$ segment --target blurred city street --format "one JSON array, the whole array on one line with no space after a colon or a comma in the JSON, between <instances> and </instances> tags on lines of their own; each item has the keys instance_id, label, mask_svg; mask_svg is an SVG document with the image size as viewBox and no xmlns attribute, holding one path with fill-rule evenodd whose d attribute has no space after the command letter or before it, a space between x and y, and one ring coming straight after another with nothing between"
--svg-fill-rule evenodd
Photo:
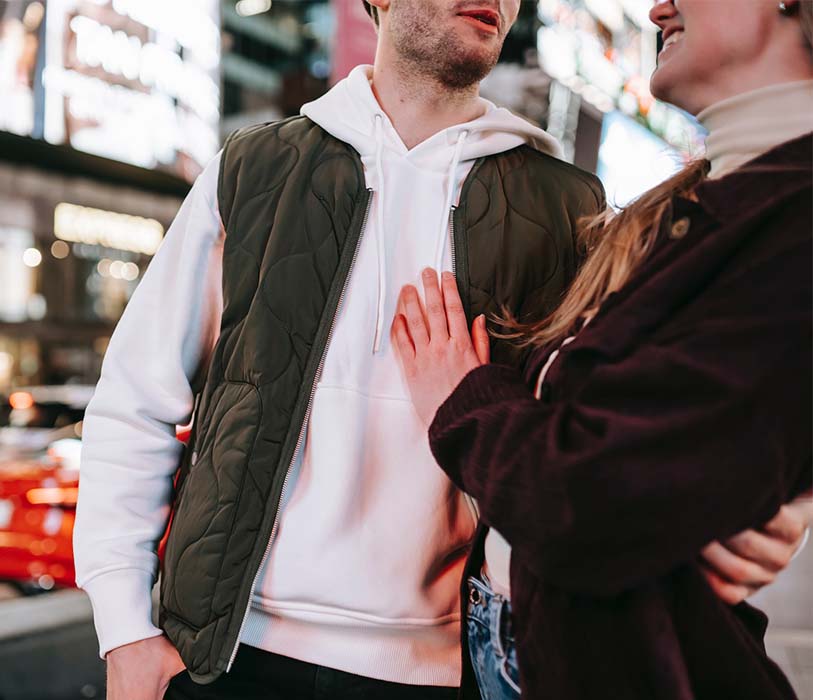
<instances>
[{"instance_id":1,"label":"blurred city street","mask_svg":"<svg viewBox=\"0 0 813 700\"><path fill-rule=\"evenodd\" d=\"M78 700L104 697L105 667L98 655L98 646L93 626L89 601L82 591L66 590L28 598L6 598L1 601L2 619L0 628L0 699L9 700Z\"/></svg>"},{"instance_id":2,"label":"blurred city street","mask_svg":"<svg viewBox=\"0 0 813 700\"><path fill-rule=\"evenodd\" d=\"M104 697L105 666L99 658L89 601L82 591L68 590L39 595L32 598L21 597L10 585L0 588L0 671L0 700L81 700ZM770 654L790 677L801 700L813 698L813 607L810 602L810 582L813 578L813 548L807 547L773 587L756 596L751 602L769 614L771 621L767 637L767 646Z\"/></svg>"}]
</instances>

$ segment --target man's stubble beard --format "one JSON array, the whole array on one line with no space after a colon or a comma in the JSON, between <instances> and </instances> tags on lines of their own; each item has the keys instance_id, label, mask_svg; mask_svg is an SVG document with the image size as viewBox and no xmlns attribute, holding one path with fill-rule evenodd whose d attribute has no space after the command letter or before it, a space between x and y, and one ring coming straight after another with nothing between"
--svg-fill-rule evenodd
<instances>
[{"instance_id":1,"label":"man's stubble beard","mask_svg":"<svg viewBox=\"0 0 813 700\"><path fill-rule=\"evenodd\" d=\"M450 90L457 91L464 90L478 84L488 75L496 64L502 47L502 41L494 50L472 49L445 32L436 8L430 0L395 0L391 6L389 27L395 49L406 70L433 80Z\"/></svg>"}]
</instances>

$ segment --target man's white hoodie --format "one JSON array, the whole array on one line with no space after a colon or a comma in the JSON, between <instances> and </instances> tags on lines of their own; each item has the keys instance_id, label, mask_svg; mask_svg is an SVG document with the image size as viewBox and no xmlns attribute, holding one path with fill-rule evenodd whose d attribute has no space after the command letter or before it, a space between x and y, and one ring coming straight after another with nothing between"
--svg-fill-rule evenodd
<instances>
[{"instance_id":1,"label":"man's white hoodie","mask_svg":"<svg viewBox=\"0 0 813 700\"><path fill-rule=\"evenodd\" d=\"M476 518L467 501L434 463L423 426L415 414L390 344L389 328L402 285L419 283L422 268L452 269L449 218L463 181L477 158L503 152L525 143L558 157L560 148L550 136L507 111L483 101L484 114L477 120L448 128L408 151L370 89L371 67L360 66L322 98L303 107L302 113L361 154L368 188L374 190L371 209L315 393L305 440L283 494L279 526L267 560L258 573L241 641L271 652L373 678L409 684L455 686L460 679L458 589ZM102 655L120 645L161 634L151 621L151 590L157 571L156 545L166 523L173 478L182 446L174 439L175 427L188 421L193 405L192 383L216 342L222 309L222 257L225 235L217 207L218 155L198 178L114 333L84 425L80 494L74 540L77 582L90 595Z\"/></svg>"}]
</instances>

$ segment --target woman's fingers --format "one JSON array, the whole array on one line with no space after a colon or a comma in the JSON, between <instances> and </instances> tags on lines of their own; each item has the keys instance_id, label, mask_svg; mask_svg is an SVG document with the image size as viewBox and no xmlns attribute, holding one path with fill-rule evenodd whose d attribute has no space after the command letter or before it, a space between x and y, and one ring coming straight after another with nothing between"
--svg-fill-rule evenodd
<instances>
[{"instance_id":1,"label":"woman's fingers","mask_svg":"<svg viewBox=\"0 0 813 700\"><path fill-rule=\"evenodd\" d=\"M486 326L486 320L485 315L481 315L474 319L472 326L472 339L477 357L481 364L488 364L490 361L490 341Z\"/></svg>"},{"instance_id":2,"label":"woman's fingers","mask_svg":"<svg viewBox=\"0 0 813 700\"><path fill-rule=\"evenodd\" d=\"M470 332L454 275L444 271L439 286L437 274L432 268L426 268L422 274L425 296L425 308L414 286L408 284L402 289L392 330L393 339L401 348L409 338L409 350L414 358L424 348L430 346L444 354L452 348L464 360L464 364L469 368L490 362L490 342L483 314L476 319ZM399 327L398 315L404 316L404 328ZM443 343L451 339L457 341L444 348Z\"/></svg>"},{"instance_id":3,"label":"woman's fingers","mask_svg":"<svg viewBox=\"0 0 813 700\"><path fill-rule=\"evenodd\" d=\"M712 570L706 567L701 567L703 575L717 596L729 605L737 605L751 595L754 591L745 586L733 584L723 579Z\"/></svg>"},{"instance_id":4,"label":"woman's fingers","mask_svg":"<svg viewBox=\"0 0 813 700\"><path fill-rule=\"evenodd\" d=\"M457 283L453 274L449 272L443 272L442 277L443 300L445 305L446 316L450 337L458 339L464 338L469 339L469 333L468 324L457 287Z\"/></svg>"},{"instance_id":5,"label":"woman's fingers","mask_svg":"<svg viewBox=\"0 0 813 700\"><path fill-rule=\"evenodd\" d=\"M791 503L783 506L775 517L764 526L761 531L747 530L727 540L724 545L718 542L708 545L701 553L703 572L711 587L720 598L731 604L737 604L774 580L777 574L787 566L801 543L806 529L813 518L813 500L810 493L806 493Z\"/></svg>"},{"instance_id":6,"label":"woman's fingers","mask_svg":"<svg viewBox=\"0 0 813 700\"><path fill-rule=\"evenodd\" d=\"M409 334L407 324L406 318L403 313L397 313L394 319L391 330L391 335L393 343L400 358L406 369L408 370L414 362L415 356L415 349Z\"/></svg>"},{"instance_id":7,"label":"woman's fingers","mask_svg":"<svg viewBox=\"0 0 813 700\"><path fill-rule=\"evenodd\" d=\"M778 572L787 567L795 551L795 547L781 538L761 533L754 530L748 530L732 537L724 543L725 548L742 558L756 563L768 570Z\"/></svg>"},{"instance_id":8,"label":"woman's fingers","mask_svg":"<svg viewBox=\"0 0 813 700\"><path fill-rule=\"evenodd\" d=\"M798 499L790 504L783 505L776 516L761 529L767 534L779 538L790 544L798 546L802 539L805 529L809 524L811 515L810 511L813 510L809 496Z\"/></svg>"},{"instance_id":9,"label":"woman's fingers","mask_svg":"<svg viewBox=\"0 0 813 700\"><path fill-rule=\"evenodd\" d=\"M757 563L736 555L718 542L713 542L702 549L701 556L706 567L725 580L736 585L750 587L760 587L773 582L777 572L769 570Z\"/></svg>"},{"instance_id":10,"label":"woman's fingers","mask_svg":"<svg viewBox=\"0 0 813 700\"><path fill-rule=\"evenodd\" d=\"M416 288L411 285L406 285L402 291L402 306L411 339L416 349L424 346L429 343L429 336L420 299Z\"/></svg>"},{"instance_id":11,"label":"woman's fingers","mask_svg":"<svg viewBox=\"0 0 813 700\"><path fill-rule=\"evenodd\" d=\"M438 283L437 274L433 268L425 268L422 274L425 296L426 313L428 321L430 338L433 340L442 341L448 339L449 335L443 297Z\"/></svg>"}]
</instances>

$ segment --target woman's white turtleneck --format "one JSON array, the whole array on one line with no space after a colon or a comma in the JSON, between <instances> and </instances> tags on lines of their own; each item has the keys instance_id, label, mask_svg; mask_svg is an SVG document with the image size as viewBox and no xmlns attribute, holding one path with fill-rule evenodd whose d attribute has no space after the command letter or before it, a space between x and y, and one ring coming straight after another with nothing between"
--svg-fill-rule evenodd
<instances>
[{"instance_id":1,"label":"woman's white turtleneck","mask_svg":"<svg viewBox=\"0 0 813 700\"><path fill-rule=\"evenodd\" d=\"M711 162L710 179L723 177L753 159L779 145L813 131L813 79L768 86L734 96L716 103L699 113L697 118L709 133L706 142L706 157Z\"/></svg>"}]
</instances>

